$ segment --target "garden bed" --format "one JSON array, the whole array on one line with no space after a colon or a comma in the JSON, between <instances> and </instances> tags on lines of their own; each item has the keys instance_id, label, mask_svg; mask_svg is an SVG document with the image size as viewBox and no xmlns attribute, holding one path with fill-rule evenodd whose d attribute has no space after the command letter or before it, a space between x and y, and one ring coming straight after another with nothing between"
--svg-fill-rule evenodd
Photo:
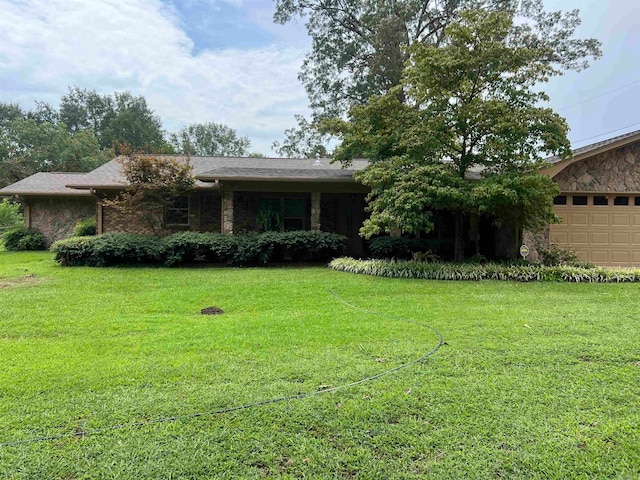
<instances>
[{"instance_id":1,"label":"garden bed","mask_svg":"<svg viewBox=\"0 0 640 480\"><path fill-rule=\"evenodd\" d=\"M627 283L640 282L640 269L591 267L566 265L550 266L535 263L527 264L509 264L493 263L479 264L457 263L434 263L398 260L359 260L347 257L333 259L329 265L332 269L351 273L394 278L410 278L436 280L467 280L471 281L494 280L526 282L541 281L586 283Z\"/></svg>"}]
</instances>

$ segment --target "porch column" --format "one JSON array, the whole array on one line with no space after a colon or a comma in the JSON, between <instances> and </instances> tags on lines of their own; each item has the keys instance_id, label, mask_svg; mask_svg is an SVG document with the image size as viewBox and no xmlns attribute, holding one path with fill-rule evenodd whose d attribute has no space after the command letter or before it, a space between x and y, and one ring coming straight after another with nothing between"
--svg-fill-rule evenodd
<instances>
[{"instance_id":1,"label":"porch column","mask_svg":"<svg viewBox=\"0 0 640 480\"><path fill-rule=\"evenodd\" d=\"M233 191L223 190L222 193L222 209L221 207L222 215L222 233L224 234L233 235Z\"/></svg>"},{"instance_id":2,"label":"porch column","mask_svg":"<svg viewBox=\"0 0 640 480\"><path fill-rule=\"evenodd\" d=\"M24 198L16 197L16 199L22 203L23 208L24 220L24 224L25 228L31 228L31 208L30 206Z\"/></svg>"},{"instance_id":3,"label":"porch column","mask_svg":"<svg viewBox=\"0 0 640 480\"><path fill-rule=\"evenodd\" d=\"M103 204L102 199L98 198L96 202L96 223L97 231L96 233L100 235L104 233L103 222L103 211L104 207Z\"/></svg>"},{"instance_id":4,"label":"porch column","mask_svg":"<svg viewBox=\"0 0 640 480\"><path fill-rule=\"evenodd\" d=\"M311 231L320 231L321 227L321 192L311 192L311 214L310 223Z\"/></svg>"}]
</instances>

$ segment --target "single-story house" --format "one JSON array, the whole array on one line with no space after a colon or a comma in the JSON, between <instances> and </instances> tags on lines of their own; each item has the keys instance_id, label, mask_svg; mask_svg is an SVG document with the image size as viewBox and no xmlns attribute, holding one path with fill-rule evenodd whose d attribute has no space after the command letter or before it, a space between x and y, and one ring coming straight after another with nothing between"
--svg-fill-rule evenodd
<instances>
[{"instance_id":1,"label":"single-story house","mask_svg":"<svg viewBox=\"0 0 640 480\"><path fill-rule=\"evenodd\" d=\"M196 179L195 192L187 197L177 199L166 214L165 222L170 230L189 230L218 232L229 234L256 231L258 211L266 205L279 211L283 230L319 230L338 233L347 237L350 253L363 255L365 246L357 233L365 218L365 197L368 190L353 179L354 172L366 166L367 160L355 160L350 168L344 169L326 159L238 158L224 157L191 157L189 161ZM111 198L127 186L117 158L90 172L82 174L56 173L38 173L1 189L0 194L17 197L24 205L25 225L43 231L48 243L71 236L76 221L90 218L96 219L98 233L118 232L151 233L145 225L135 222L102 203L104 199Z\"/></svg>"},{"instance_id":2,"label":"single-story house","mask_svg":"<svg viewBox=\"0 0 640 480\"><path fill-rule=\"evenodd\" d=\"M359 228L366 217L365 200L367 189L353 180L354 173L367 165L367 160L355 160L347 170L325 159L190 157L196 182L195 193L176 201L167 213L166 220L170 229L220 232L230 234L256 230L258 214L266 206L279 210L282 230L318 230L339 233L348 237L350 254L366 255L366 245L358 235ZM471 218L467 223L467 240L488 258L513 256L520 241L527 243L535 256L536 243L553 244L574 249L582 259L603 265L640 266L640 130L576 149L569 159L551 158L549 167L542 170L557 182L562 193L554 200L554 212L562 220L537 236L507 228L496 229L489 218ZM96 218L98 233L117 232L147 233L145 226L131 221L102 203L104 199L113 197L126 186L118 161L114 160L88 173L38 173L1 189L0 194L14 196L23 201L26 226L40 229L49 242L70 236L77 220ZM452 237L450 220L444 215L433 237L443 239Z\"/></svg>"}]
</instances>

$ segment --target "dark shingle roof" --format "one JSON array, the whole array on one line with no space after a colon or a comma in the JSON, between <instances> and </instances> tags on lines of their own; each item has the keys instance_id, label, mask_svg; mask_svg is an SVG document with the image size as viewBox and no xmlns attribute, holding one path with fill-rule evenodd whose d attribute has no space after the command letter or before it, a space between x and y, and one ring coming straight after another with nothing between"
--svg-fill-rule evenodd
<instances>
[{"instance_id":1,"label":"dark shingle roof","mask_svg":"<svg viewBox=\"0 0 640 480\"><path fill-rule=\"evenodd\" d=\"M82 173L39 172L6 187L0 189L0 195L45 195L68 196L90 196L89 192L66 187L67 184L81 180L86 174Z\"/></svg>"},{"instance_id":2,"label":"dark shingle roof","mask_svg":"<svg viewBox=\"0 0 640 480\"><path fill-rule=\"evenodd\" d=\"M340 164L332 164L329 159L242 159L228 159L216 159L214 167L196 176L204 180L223 180L227 179L242 180L260 180L337 181L353 181L353 176L355 172L364 168L367 164L367 160L355 160L350 167L343 169Z\"/></svg>"},{"instance_id":3,"label":"dark shingle roof","mask_svg":"<svg viewBox=\"0 0 640 480\"><path fill-rule=\"evenodd\" d=\"M209 182L228 179L241 180L293 180L308 181L351 180L355 171L362 169L367 165L367 160L354 160L353 165L347 169L342 169L340 164L332 164L329 159L294 159L272 158L218 157L191 157L189 160L192 166L195 177ZM120 171L120 163L115 159L74 181L69 183L69 186L80 188L118 188L124 186L126 182ZM203 187L211 187L210 183L198 181L196 186ZM179 160L186 160L185 157L171 156Z\"/></svg>"}]
</instances>

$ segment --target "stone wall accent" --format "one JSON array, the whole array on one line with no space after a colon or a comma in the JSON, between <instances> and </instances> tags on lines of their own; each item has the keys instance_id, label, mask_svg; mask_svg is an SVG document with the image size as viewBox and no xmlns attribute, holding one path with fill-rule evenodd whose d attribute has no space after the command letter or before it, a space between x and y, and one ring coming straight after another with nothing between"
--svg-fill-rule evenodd
<instances>
[{"instance_id":1,"label":"stone wall accent","mask_svg":"<svg viewBox=\"0 0 640 480\"><path fill-rule=\"evenodd\" d=\"M529 260L537 261L541 260L541 256L537 250L537 246L549 247L550 231L549 225L546 228L539 232L534 232L527 230L523 230L523 244L529 248L529 254L527 258Z\"/></svg>"},{"instance_id":2,"label":"stone wall accent","mask_svg":"<svg viewBox=\"0 0 640 480\"><path fill-rule=\"evenodd\" d=\"M312 231L321 231L321 192L311 192L311 202L310 223L310 227Z\"/></svg>"},{"instance_id":3,"label":"stone wall accent","mask_svg":"<svg viewBox=\"0 0 640 480\"><path fill-rule=\"evenodd\" d=\"M222 191L222 233L232 235L234 230L234 191Z\"/></svg>"},{"instance_id":4,"label":"stone wall accent","mask_svg":"<svg viewBox=\"0 0 640 480\"><path fill-rule=\"evenodd\" d=\"M577 162L567 167L555 176L554 179L562 192L591 192L640 192L640 143L635 143L597 155L591 158Z\"/></svg>"},{"instance_id":5,"label":"stone wall accent","mask_svg":"<svg viewBox=\"0 0 640 480\"><path fill-rule=\"evenodd\" d=\"M96 199L92 197L76 198L50 198L39 199L33 198L25 200L30 207L30 223L29 227L39 229L44 235L48 245L58 240L72 236L75 225L78 221L96 218Z\"/></svg>"}]
</instances>

